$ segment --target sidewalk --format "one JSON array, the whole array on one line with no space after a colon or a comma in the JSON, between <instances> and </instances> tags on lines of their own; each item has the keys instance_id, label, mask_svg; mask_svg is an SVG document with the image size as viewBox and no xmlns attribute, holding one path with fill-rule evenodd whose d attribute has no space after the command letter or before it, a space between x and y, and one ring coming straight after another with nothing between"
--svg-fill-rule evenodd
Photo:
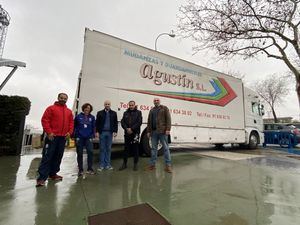
<instances>
[{"instance_id":1,"label":"sidewalk","mask_svg":"<svg viewBox=\"0 0 300 225\"><path fill-rule=\"evenodd\" d=\"M106 171L100 172L96 175L88 175L85 179L77 177L76 153L69 150L65 152L60 174L65 178L60 182L49 181L45 187L35 188L35 172L38 166L41 154L26 155L21 157L0 157L0 200L0 224L11 225L86 225L88 216L121 208L147 202L154 206L173 225L191 225L264 224L272 224L278 221L285 221L285 224L299 224L300 218L298 211L300 203L300 173L291 170L287 170L255 164L247 163L243 160L231 160L197 155L187 152L180 152L172 155L174 167L173 174L169 174L164 171L163 157L159 158L156 171L152 172L142 170L148 163L149 158L140 158L139 171L132 171L132 159L129 160L129 168L124 171ZM116 170L121 164L122 158L112 160L112 165ZM95 156L95 168L97 160Z\"/></svg>"}]
</instances>

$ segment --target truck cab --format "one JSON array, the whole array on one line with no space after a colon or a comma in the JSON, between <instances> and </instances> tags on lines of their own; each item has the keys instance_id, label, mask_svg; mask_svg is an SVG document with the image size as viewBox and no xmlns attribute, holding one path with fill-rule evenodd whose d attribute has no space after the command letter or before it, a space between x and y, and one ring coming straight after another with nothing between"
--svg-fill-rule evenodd
<instances>
[{"instance_id":1,"label":"truck cab","mask_svg":"<svg viewBox=\"0 0 300 225\"><path fill-rule=\"evenodd\" d=\"M251 149L264 142L263 127L263 120L262 116L264 115L264 106L261 104L260 99L257 93L252 90L248 88L244 87L244 97L245 119L245 128L246 136L245 134L246 141L245 139L245 144L248 144L249 148Z\"/></svg>"}]
</instances>

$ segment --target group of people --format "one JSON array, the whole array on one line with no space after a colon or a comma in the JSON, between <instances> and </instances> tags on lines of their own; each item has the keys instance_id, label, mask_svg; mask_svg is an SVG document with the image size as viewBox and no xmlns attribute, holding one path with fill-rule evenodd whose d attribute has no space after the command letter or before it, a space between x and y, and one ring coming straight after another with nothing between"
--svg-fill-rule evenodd
<instances>
[{"instance_id":1,"label":"group of people","mask_svg":"<svg viewBox=\"0 0 300 225\"><path fill-rule=\"evenodd\" d=\"M82 112L73 118L72 111L65 105L68 99L68 95L64 93L60 93L55 103L47 108L44 113L41 120L44 131L46 134L42 155L42 159L38 169L38 176L36 184L37 187L44 186L47 179L56 180L61 180L64 178L57 174L60 170L60 166L64 151L66 139L74 136L76 143L78 170L78 176L82 176L84 172L83 165L83 150L86 149L87 153L87 174L95 174L93 167L93 138L99 138L100 150L98 171L108 170L112 170L111 159L111 149L113 137L117 137L118 125L117 113L111 109L111 103L108 99L104 103L104 109L96 113L96 118L91 114L93 107L89 102L82 105ZM165 165L166 163L165 171L172 174L171 159L168 143L168 135L170 135L171 123L171 118L169 110L166 106L160 104L160 98L154 98L154 106L150 111L148 116L147 131L148 138L151 138L151 157L149 165L146 169L151 171L155 169L159 140L162 145L164 153ZM124 130L124 141L123 162L119 169L120 171L127 169L127 163L130 152L132 152L134 160L133 170L138 171L139 149L139 144L142 121L142 113L137 108L135 101L131 100L128 104L128 109L125 111L121 120L121 125Z\"/></svg>"}]
</instances>

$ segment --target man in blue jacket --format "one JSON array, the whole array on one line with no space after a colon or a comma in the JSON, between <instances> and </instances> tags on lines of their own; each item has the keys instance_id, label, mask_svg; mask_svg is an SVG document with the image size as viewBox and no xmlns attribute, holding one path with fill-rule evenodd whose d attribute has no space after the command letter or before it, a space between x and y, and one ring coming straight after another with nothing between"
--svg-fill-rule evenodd
<instances>
[{"instance_id":1,"label":"man in blue jacket","mask_svg":"<svg viewBox=\"0 0 300 225\"><path fill-rule=\"evenodd\" d=\"M95 118L91 113L93 109L92 105L88 103L86 103L82 105L82 112L75 117L74 122L74 130L76 141L77 154L78 170L79 168L78 176L84 175L83 174L83 149L85 145L87 152L87 161L88 165L87 172L89 174L94 174L94 171L92 166L93 164L93 144L92 140L95 136Z\"/></svg>"},{"instance_id":2,"label":"man in blue jacket","mask_svg":"<svg viewBox=\"0 0 300 225\"><path fill-rule=\"evenodd\" d=\"M111 103L108 99L104 103L104 109L98 112L97 111L96 122L96 137L99 137L100 143L100 165L98 169L98 171L102 171L103 169L112 170L113 168L111 165L111 151L112 141L113 137L116 137L118 129L118 124L117 115L115 111L111 110Z\"/></svg>"}]
</instances>

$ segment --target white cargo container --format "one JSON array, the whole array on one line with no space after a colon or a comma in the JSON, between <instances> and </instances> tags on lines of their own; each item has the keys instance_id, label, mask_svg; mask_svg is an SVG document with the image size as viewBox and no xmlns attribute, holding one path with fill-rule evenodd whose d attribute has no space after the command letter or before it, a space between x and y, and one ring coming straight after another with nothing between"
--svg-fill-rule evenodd
<instances>
[{"instance_id":1,"label":"white cargo container","mask_svg":"<svg viewBox=\"0 0 300 225\"><path fill-rule=\"evenodd\" d=\"M209 143L219 145L227 143L235 143L248 145L251 149L264 142L262 117L263 108L256 93L244 87L241 80L157 51L140 46L100 32L87 29L85 31L82 69L79 76L74 109L75 113L80 112L82 103L90 102L94 107L94 113L102 109L104 100L110 100L112 104L112 109L117 112L119 121L121 120L123 113L127 108L127 103L131 100L135 100L143 115L142 136L141 141L145 152L149 154L149 142L145 133L147 119L149 111L153 105L153 97L160 97L161 103L169 108L172 119L171 139L173 143ZM120 126L118 135L115 139L114 143L123 143L123 131Z\"/></svg>"}]
</instances>

